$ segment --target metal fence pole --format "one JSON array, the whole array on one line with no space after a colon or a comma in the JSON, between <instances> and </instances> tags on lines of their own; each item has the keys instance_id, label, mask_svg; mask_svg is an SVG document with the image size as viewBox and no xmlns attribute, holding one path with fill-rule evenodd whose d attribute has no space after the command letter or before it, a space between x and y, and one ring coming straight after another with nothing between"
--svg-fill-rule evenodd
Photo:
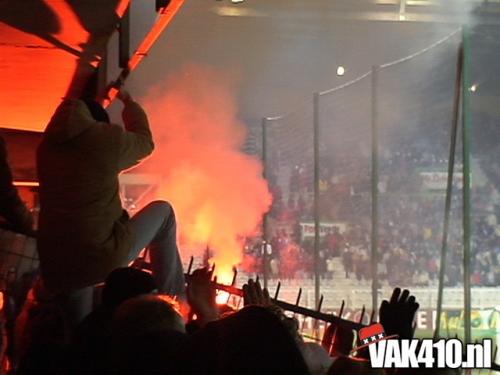
<instances>
[{"instance_id":1,"label":"metal fence pole","mask_svg":"<svg viewBox=\"0 0 500 375\"><path fill-rule=\"evenodd\" d=\"M261 246L262 256L262 263L263 283L265 289L268 285L268 267L267 250L269 238L268 231L268 212L266 212L263 217L262 226L262 242ZM263 117L262 122L262 156L263 174L263 178L267 180L268 176L267 153L267 131L268 119Z\"/></svg>"},{"instance_id":2,"label":"metal fence pole","mask_svg":"<svg viewBox=\"0 0 500 375\"><path fill-rule=\"evenodd\" d=\"M379 201L378 182L379 178L378 173L378 120L377 105L378 93L377 95L378 75L379 67L373 66L371 73L372 77L371 90L371 146L372 150L371 161L371 193L372 197L371 224L371 265L372 283L371 287L372 291L372 311L378 312L378 254L379 230L379 214L378 209Z\"/></svg>"},{"instance_id":3,"label":"metal fence pole","mask_svg":"<svg viewBox=\"0 0 500 375\"><path fill-rule=\"evenodd\" d=\"M468 28L464 27L463 32L463 57L462 100L462 119L463 173L463 242L464 240L463 261L464 293L464 331L465 343L471 343L471 291L470 274L471 234L471 224L470 217L471 209L470 205L471 189L470 147L471 126L469 106L470 97L469 88L469 65L470 37Z\"/></svg>"},{"instance_id":4,"label":"metal fence pole","mask_svg":"<svg viewBox=\"0 0 500 375\"><path fill-rule=\"evenodd\" d=\"M314 235L314 274L315 296L315 306L318 305L320 297L320 266L319 262L320 240L320 215L319 211L320 207L319 197L320 193L320 167L319 142L320 137L319 116L319 107L320 93L314 93L313 100L313 137L314 159L314 226L315 230Z\"/></svg>"},{"instance_id":5,"label":"metal fence pole","mask_svg":"<svg viewBox=\"0 0 500 375\"><path fill-rule=\"evenodd\" d=\"M455 89L453 109L449 155L447 183L445 206L443 229L439 275L437 306L436 327L434 333L434 338L438 339L440 335L440 330L442 309L444 282L446 267L447 244L450 220L451 204L452 193L455 162L456 144L460 111L461 86L462 82L463 64L463 47L461 44L458 51L456 71Z\"/></svg>"}]
</instances>

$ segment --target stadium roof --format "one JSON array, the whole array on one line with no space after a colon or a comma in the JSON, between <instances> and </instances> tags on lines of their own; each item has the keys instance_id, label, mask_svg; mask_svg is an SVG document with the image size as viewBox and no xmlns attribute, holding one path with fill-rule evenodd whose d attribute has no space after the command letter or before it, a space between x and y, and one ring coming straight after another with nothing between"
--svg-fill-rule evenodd
<instances>
[{"instance_id":1,"label":"stadium roof","mask_svg":"<svg viewBox=\"0 0 500 375\"><path fill-rule=\"evenodd\" d=\"M85 1L69 0L33 0L26 2L15 0L0 1L0 114L0 127L36 131L42 131L53 110L62 97L80 92L102 56L106 44L115 29L118 18L122 16L131 0L89 0ZM302 17L317 17L318 12L333 18L390 21L400 21L402 16L409 21L438 21L458 22L463 15L456 3L477 5L478 2L465 0L403 0L341 0L333 2L312 1L290 1L287 7L279 6L276 1L248 0L240 4L232 4L228 1L220 2L196 2L195 8L210 9L219 15L236 16L259 16L280 18L298 14ZM491 8L498 0L491 0L482 3L491 5L481 7L481 12L498 11L498 7ZM498 24L498 17L483 17L483 22L487 19Z\"/></svg>"},{"instance_id":2,"label":"stadium roof","mask_svg":"<svg viewBox=\"0 0 500 375\"><path fill-rule=\"evenodd\" d=\"M0 114L0 127L40 131L44 128L52 112L63 97L80 92L97 65L119 18L127 7L129 0L66 1L62 0L30 1L7 0L0 2Z\"/></svg>"}]
</instances>

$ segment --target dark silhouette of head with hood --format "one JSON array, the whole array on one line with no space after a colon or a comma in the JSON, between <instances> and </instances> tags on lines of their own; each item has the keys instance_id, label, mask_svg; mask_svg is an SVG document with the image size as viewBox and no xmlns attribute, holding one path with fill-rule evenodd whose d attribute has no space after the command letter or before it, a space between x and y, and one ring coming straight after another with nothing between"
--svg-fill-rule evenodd
<instances>
[{"instance_id":1,"label":"dark silhouette of head with hood","mask_svg":"<svg viewBox=\"0 0 500 375\"><path fill-rule=\"evenodd\" d=\"M265 308L258 306L247 306L241 310L224 318L209 324L192 336L190 346L190 350L186 351L188 358L183 359L187 366L184 373L195 374L237 374L241 375L252 374L309 374L307 366L295 341L278 317L272 312Z\"/></svg>"},{"instance_id":2,"label":"dark silhouette of head with hood","mask_svg":"<svg viewBox=\"0 0 500 375\"><path fill-rule=\"evenodd\" d=\"M105 281L105 285L102 292L102 301L105 306L115 308L123 302L131 298L145 294L149 294L158 289L153 277L151 274L142 270L130 267L122 267L114 270L109 274Z\"/></svg>"}]
</instances>

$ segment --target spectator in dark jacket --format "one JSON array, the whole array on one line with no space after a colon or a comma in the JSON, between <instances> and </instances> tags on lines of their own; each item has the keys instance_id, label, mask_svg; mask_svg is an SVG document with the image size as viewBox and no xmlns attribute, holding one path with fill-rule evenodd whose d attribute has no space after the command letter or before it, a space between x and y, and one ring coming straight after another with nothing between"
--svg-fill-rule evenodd
<instances>
[{"instance_id":1,"label":"spectator in dark jacket","mask_svg":"<svg viewBox=\"0 0 500 375\"><path fill-rule=\"evenodd\" d=\"M166 202L152 202L131 218L121 205L118 176L120 172L136 165L153 151L154 145L146 114L139 104L133 101L128 93L123 93L118 96L124 104L122 116L126 128L109 123L109 118L105 110L94 100L65 100L56 111L47 127L37 155L37 166L40 183L40 210L38 249L40 256L42 277L47 290L54 294L62 296L63 304L72 305L67 309L71 322L76 323L89 311L89 286L102 282L113 269L126 265L137 257L143 248L149 247L154 276L160 292L171 295L184 295L183 271L176 243L176 222L172 207Z\"/></svg>"}]
</instances>

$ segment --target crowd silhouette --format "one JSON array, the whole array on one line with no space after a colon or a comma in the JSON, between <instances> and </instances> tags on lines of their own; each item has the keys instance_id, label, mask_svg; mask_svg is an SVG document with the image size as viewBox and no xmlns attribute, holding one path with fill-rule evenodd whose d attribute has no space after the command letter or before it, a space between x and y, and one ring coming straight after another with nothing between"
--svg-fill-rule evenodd
<instances>
[{"instance_id":1,"label":"crowd silhouette","mask_svg":"<svg viewBox=\"0 0 500 375\"><path fill-rule=\"evenodd\" d=\"M4 370L11 375L48 374L330 374L446 374L460 371L440 369L386 370L372 368L366 349L358 349L358 333L334 324L328 326L320 342L308 342L302 337L297 319L275 305L267 290L251 278L243 287L243 308L217 304L213 280L213 268L199 268L185 278L179 258L175 235L175 218L172 207L167 202L153 202L131 219L122 208L118 194L118 173L136 164L154 149L145 111L126 93L122 92L124 128L110 124L106 112L97 102L88 99L64 101L53 116L38 152L41 211L38 232L33 231L32 219L13 186L3 142L1 142L2 182L0 213L9 230L37 237L41 261L41 272L28 275L17 298L8 295L3 307L4 331L1 353L5 353ZM387 335L397 335L399 340L412 339L414 332L413 320L419 305L409 291L395 288L392 296L381 304L379 313L380 321ZM331 232L328 240L333 250L345 255L346 272L360 272L355 259L347 260L339 232ZM152 272L128 266L144 247L149 251ZM283 258L298 262L298 254L290 253Z\"/></svg>"}]
</instances>

